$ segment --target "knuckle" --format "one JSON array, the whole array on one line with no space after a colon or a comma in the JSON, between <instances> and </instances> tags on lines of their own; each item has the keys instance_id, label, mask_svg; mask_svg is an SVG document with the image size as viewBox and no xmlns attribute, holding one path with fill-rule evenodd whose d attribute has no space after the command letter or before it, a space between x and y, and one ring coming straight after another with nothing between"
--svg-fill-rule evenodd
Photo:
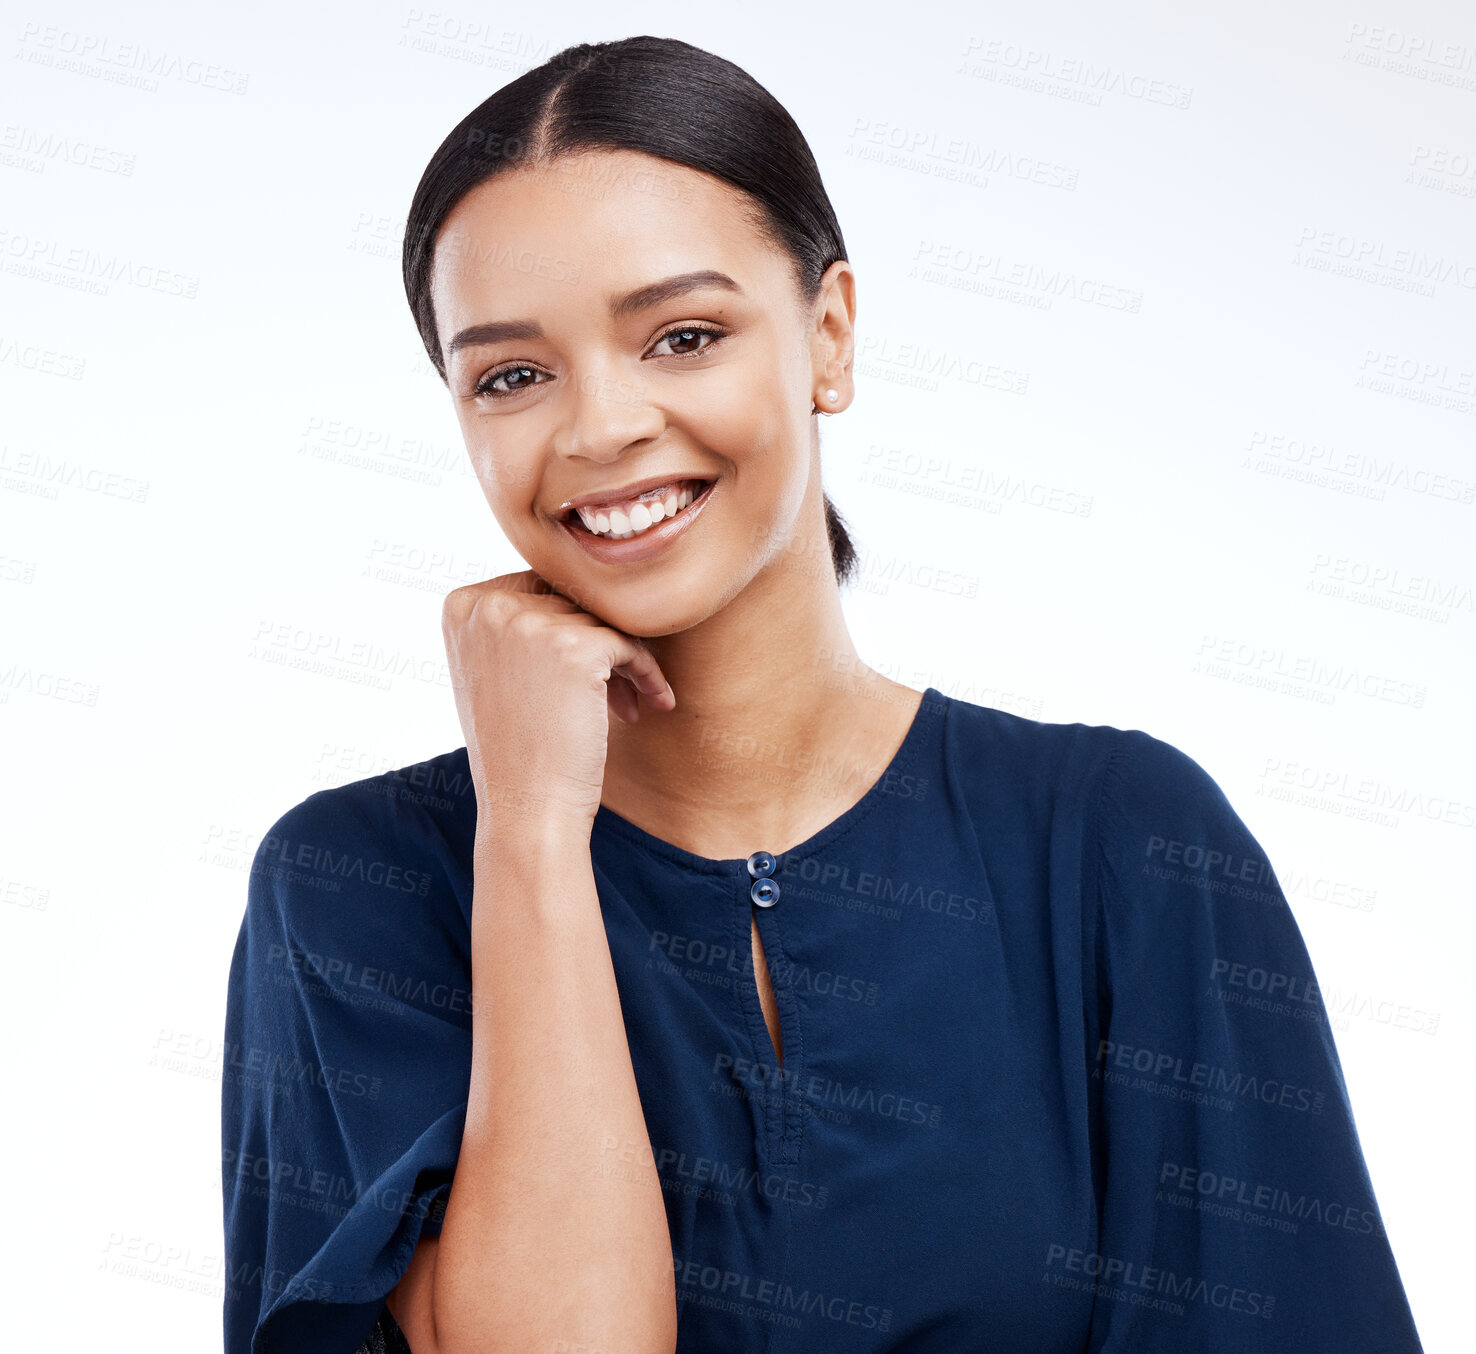
<instances>
[{"instance_id":1,"label":"knuckle","mask_svg":"<svg viewBox=\"0 0 1476 1354\"><path fill-rule=\"evenodd\" d=\"M555 629L550 636L550 642L554 649L562 655L569 656L582 652L585 646L584 637L580 630L571 626L563 626Z\"/></svg>"},{"instance_id":2,"label":"knuckle","mask_svg":"<svg viewBox=\"0 0 1476 1354\"><path fill-rule=\"evenodd\" d=\"M474 583L457 586L446 594L443 604L443 610L456 614L463 615L469 614L476 605L480 594L479 584Z\"/></svg>"},{"instance_id":3,"label":"knuckle","mask_svg":"<svg viewBox=\"0 0 1476 1354\"><path fill-rule=\"evenodd\" d=\"M507 598L501 598L496 612L501 618L505 628L509 634L522 640L531 639L542 629L543 619L533 608L507 606Z\"/></svg>"}]
</instances>

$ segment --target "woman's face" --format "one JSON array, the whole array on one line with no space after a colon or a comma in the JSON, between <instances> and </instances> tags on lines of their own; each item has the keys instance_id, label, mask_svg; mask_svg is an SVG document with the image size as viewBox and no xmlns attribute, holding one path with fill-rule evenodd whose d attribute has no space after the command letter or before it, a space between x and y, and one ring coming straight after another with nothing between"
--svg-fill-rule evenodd
<instances>
[{"instance_id":1,"label":"woman's face","mask_svg":"<svg viewBox=\"0 0 1476 1354\"><path fill-rule=\"evenodd\" d=\"M743 194L707 175L638 152L601 152L501 174L464 196L437 235L432 294L450 393L476 473L499 525L527 565L577 604L627 633L650 637L685 630L724 607L757 577L826 544L817 444L811 433L811 400L827 386L842 392L833 409L848 403L852 298L848 264L834 264L816 306L802 308L787 255L761 238L745 218ZM654 522L651 533L586 549L563 521L569 500L630 500L630 486L710 480L703 497L666 519L669 496L626 523Z\"/></svg>"}]
</instances>

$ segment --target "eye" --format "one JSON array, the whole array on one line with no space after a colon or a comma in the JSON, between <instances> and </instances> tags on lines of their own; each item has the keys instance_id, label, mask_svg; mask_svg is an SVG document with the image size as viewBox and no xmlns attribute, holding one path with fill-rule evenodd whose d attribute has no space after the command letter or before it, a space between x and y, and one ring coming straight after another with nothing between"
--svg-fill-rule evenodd
<instances>
[{"instance_id":1,"label":"eye","mask_svg":"<svg viewBox=\"0 0 1476 1354\"><path fill-rule=\"evenodd\" d=\"M506 398L519 393L537 382L531 379L517 383L511 388L497 388L495 383L505 377L535 377L542 374L525 363L514 363L494 370L483 376L476 385L474 393L478 396L485 396L495 399Z\"/></svg>"},{"instance_id":2,"label":"eye","mask_svg":"<svg viewBox=\"0 0 1476 1354\"><path fill-rule=\"evenodd\" d=\"M477 383L474 389L475 396L498 400L508 399L550 378L544 373L526 363L511 363L486 373ZM661 335L652 351L669 342L691 344L702 338L709 340L685 352L656 353L656 355L690 359L707 351L727 335L725 331L702 325L684 324L673 327ZM512 384L497 385L505 378L509 378Z\"/></svg>"},{"instance_id":3,"label":"eye","mask_svg":"<svg viewBox=\"0 0 1476 1354\"><path fill-rule=\"evenodd\" d=\"M725 336L725 332L707 326L684 324L675 327L665 332L657 341L657 347L669 340L689 342L697 337L705 336L712 340L687 352L673 352L657 355L669 355L679 357L692 357L708 350Z\"/></svg>"}]
</instances>

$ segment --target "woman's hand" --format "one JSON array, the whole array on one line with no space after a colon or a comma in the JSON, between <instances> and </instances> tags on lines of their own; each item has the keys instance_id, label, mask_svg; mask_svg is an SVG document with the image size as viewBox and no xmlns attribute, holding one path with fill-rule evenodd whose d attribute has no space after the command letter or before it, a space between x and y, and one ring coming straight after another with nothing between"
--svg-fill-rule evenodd
<instances>
[{"instance_id":1,"label":"woman's hand","mask_svg":"<svg viewBox=\"0 0 1476 1354\"><path fill-rule=\"evenodd\" d=\"M526 569L455 589L444 600L442 625L452 684L478 799L478 839L499 828L575 830L587 841L602 794L611 710L627 724L638 720L641 698L658 710L673 710L676 700L652 653L638 640L613 628L558 593L536 572Z\"/></svg>"}]
</instances>

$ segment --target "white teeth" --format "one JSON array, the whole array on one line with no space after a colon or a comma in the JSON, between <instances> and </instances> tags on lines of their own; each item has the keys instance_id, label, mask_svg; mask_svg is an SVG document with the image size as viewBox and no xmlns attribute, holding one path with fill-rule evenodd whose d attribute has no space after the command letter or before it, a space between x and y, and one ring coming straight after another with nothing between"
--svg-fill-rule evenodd
<instances>
[{"instance_id":1,"label":"white teeth","mask_svg":"<svg viewBox=\"0 0 1476 1354\"><path fill-rule=\"evenodd\" d=\"M592 533L612 539L628 539L671 517L691 503L702 490L694 490L690 484L684 484L679 490L675 487L669 490L664 499L643 500L632 505L628 514L619 508L593 513L582 507L577 510L583 523Z\"/></svg>"}]
</instances>

